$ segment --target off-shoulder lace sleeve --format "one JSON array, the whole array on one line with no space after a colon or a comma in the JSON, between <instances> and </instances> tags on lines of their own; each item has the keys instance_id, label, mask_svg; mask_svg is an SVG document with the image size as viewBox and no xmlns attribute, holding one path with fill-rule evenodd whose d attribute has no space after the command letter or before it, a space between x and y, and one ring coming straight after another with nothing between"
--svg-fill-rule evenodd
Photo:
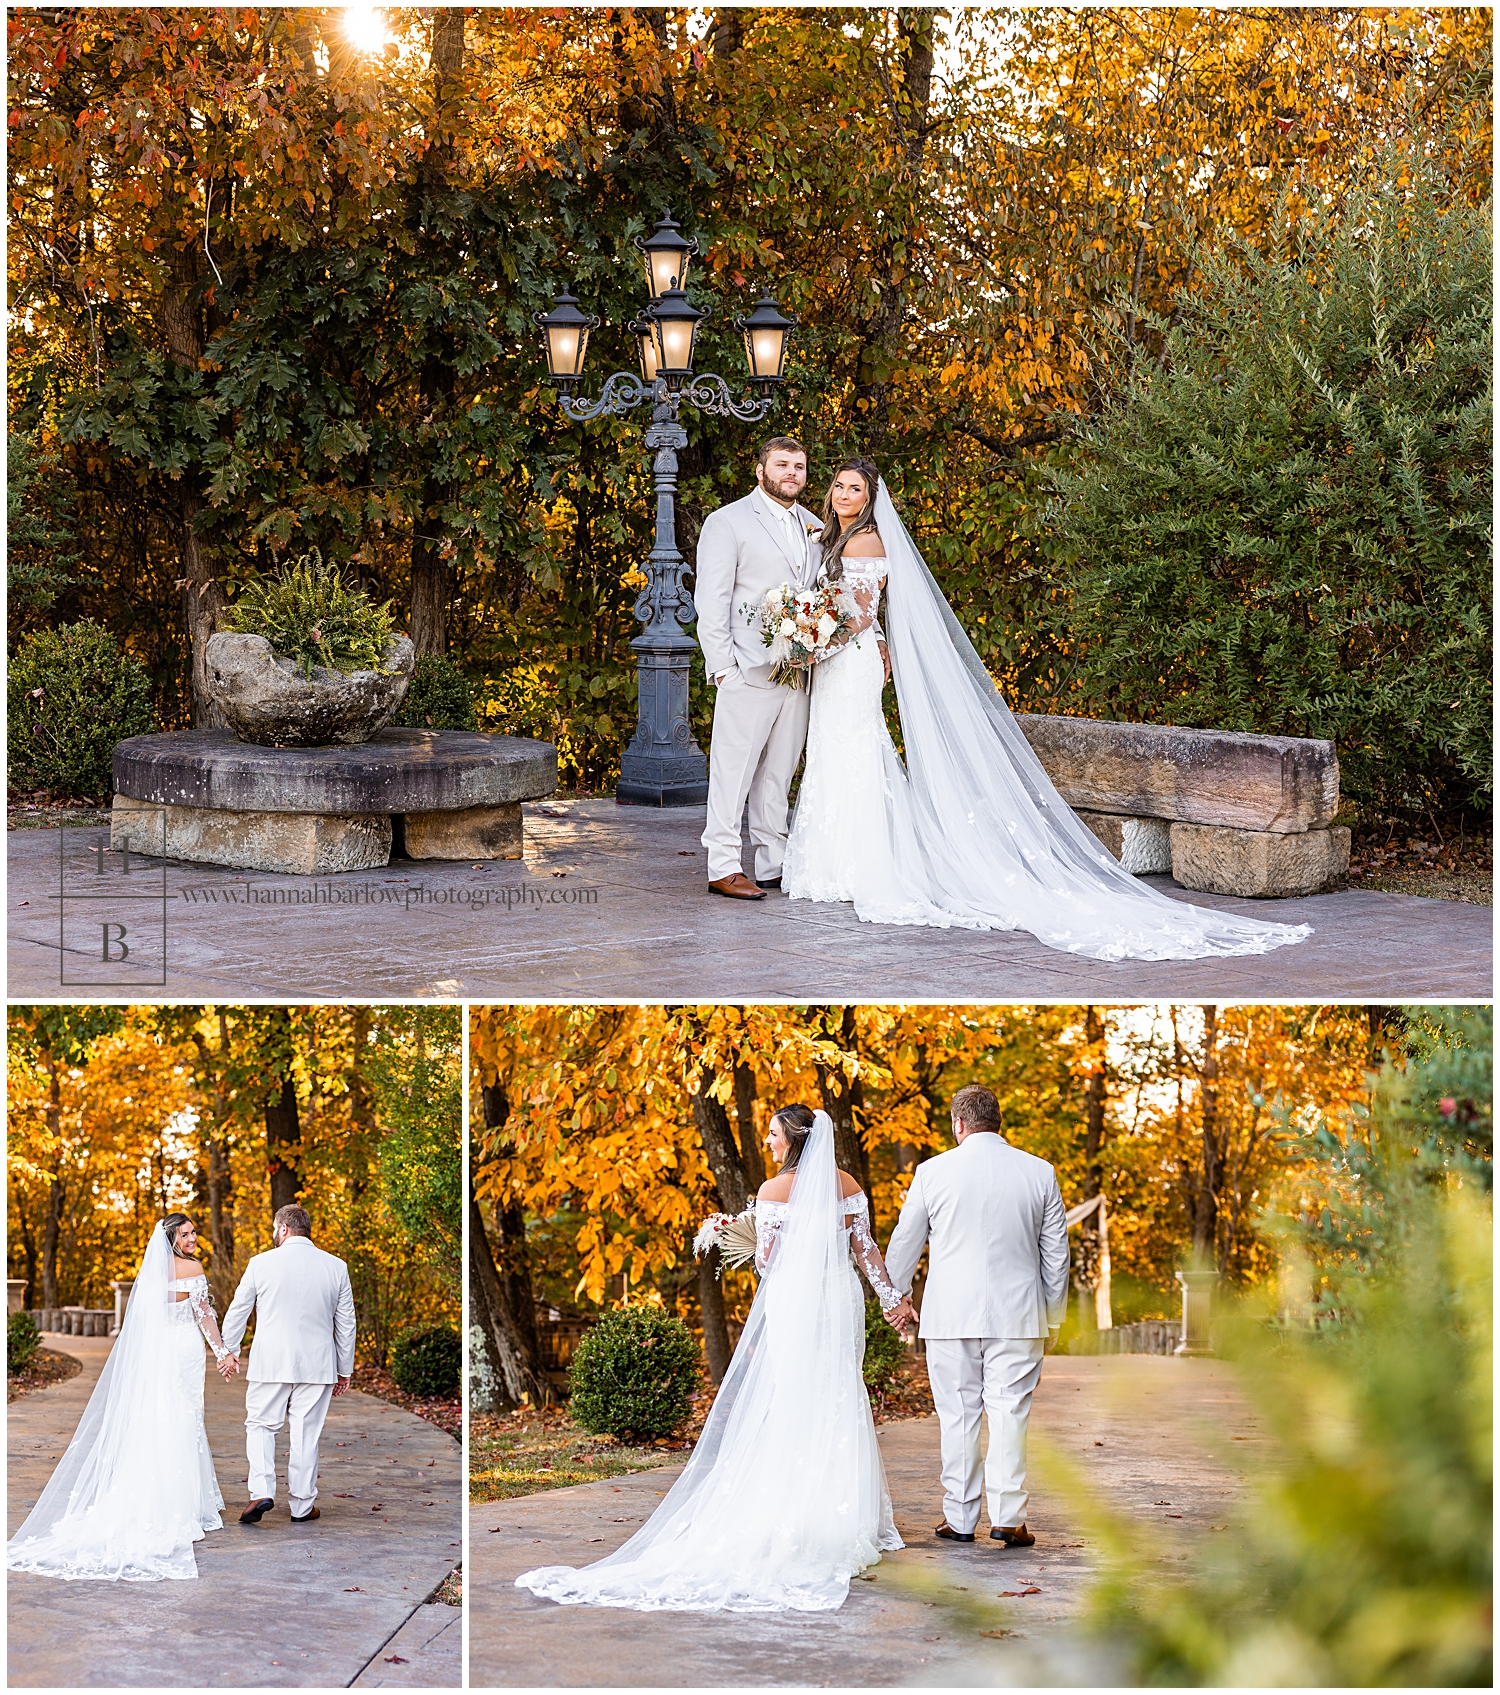
<instances>
[{"instance_id":1,"label":"off-shoulder lace sleeve","mask_svg":"<svg viewBox=\"0 0 1500 1695\"><path fill-rule=\"evenodd\" d=\"M883 560L846 560L838 586L851 612L851 624L828 649L819 656L820 661L839 651L864 632L873 628L877 636L883 637L878 621L879 602L886 579Z\"/></svg>"},{"instance_id":2,"label":"off-shoulder lace sleeve","mask_svg":"<svg viewBox=\"0 0 1500 1695\"><path fill-rule=\"evenodd\" d=\"M781 1227L784 1209L775 1203L760 1203L755 1210L755 1219L757 1242L755 1257L756 1271L763 1275L767 1269L773 1248Z\"/></svg>"},{"instance_id":3,"label":"off-shoulder lace sleeve","mask_svg":"<svg viewBox=\"0 0 1500 1695\"><path fill-rule=\"evenodd\" d=\"M206 1277L193 1279L188 1286L188 1300L200 1329L218 1361L222 1361L229 1352L222 1340L214 1312L208 1284Z\"/></svg>"},{"instance_id":4,"label":"off-shoulder lace sleeve","mask_svg":"<svg viewBox=\"0 0 1500 1695\"><path fill-rule=\"evenodd\" d=\"M900 1303L901 1297L891 1283L882 1257L870 1231L867 1197L861 1193L847 1198L845 1204L846 1215L849 1219L851 1250L875 1293L883 1311L889 1311Z\"/></svg>"}]
</instances>

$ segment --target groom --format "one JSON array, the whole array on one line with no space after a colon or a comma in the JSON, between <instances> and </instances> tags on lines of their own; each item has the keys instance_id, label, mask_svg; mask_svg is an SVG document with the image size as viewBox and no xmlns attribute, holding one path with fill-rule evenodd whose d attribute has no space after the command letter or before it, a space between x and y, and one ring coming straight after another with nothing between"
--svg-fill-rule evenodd
<instances>
[{"instance_id":1,"label":"groom","mask_svg":"<svg viewBox=\"0 0 1500 1695\"><path fill-rule=\"evenodd\" d=\"M1033 1545L1035 1538L1026 1528L1025 1452L1029 1411L1049 1333L1054 1340L1066 1311L1070 1259L1066 1220L1054 1167L1012 1146L1000 1136L1001 1116L995 1094L980 1085L959 1088L951 1104L956 1147L918 1165L885 1257L890 1282L907 1298L924 1245L930 1243L930 1265L922 1301L920 1328L939 1425L946 1518L934 1533L945 1541L974 1542L982 1492L987 1495L991 1537L1010 1547ZM989 1415L989 1448L981 1486L980 1413Z\"/></svg>"},{"instance_id":2,"label":"groom","mask_svg":"<svg viewBox=\"0 0 1500 1695\"><path fill-rule=\"evenodd\" d=\"M221 1337L229 1353L219 1368L226 1381L237 1371L239 1350L252 1309L257 1313L256 1335L246 1381L246 1421L250 1500L240 1523L257 1524L275 1505L275 1436L289 1418L288 1501L292 1523L304 1524L320 1517L316 1504L319 1439L331 1398L348 1392L355 1356L355 1307L346 1263L313 1246L309 1212L296 1204L281 1207L273 1218L273 1250L251 1258L226 1316Z\"/></svg>"},{"instance_id":3,"label":"groom","mask_svg":"<svg viewBox=\"0 0 1500 1695\"><path fill-rule=\"evenodd\" d=\"M802 753L808 722L808 691L771 683L758 610L766 594L783 583L810 588L818 576L820 519L796 502L807 481L807 452L793 437L774 437L763 445L757 458L755 491L709 515L699 535L693 596L697 610L697 632L709 681L717 688L710 750L707 822L703 835L710 891L734 900L759 900L780 883L788 826L788 790ZM741 820L747 801L755 864L755 884L744 875L741 858Z\"/></svg>"}]
</instances>

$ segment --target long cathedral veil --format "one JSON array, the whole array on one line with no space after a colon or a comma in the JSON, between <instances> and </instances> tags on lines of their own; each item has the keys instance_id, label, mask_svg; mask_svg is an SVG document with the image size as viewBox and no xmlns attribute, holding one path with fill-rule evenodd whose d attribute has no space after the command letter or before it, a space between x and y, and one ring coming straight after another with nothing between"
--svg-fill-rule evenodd
<instances>
[{"instance_id":1,"label":"long cathedral veil","mask_svg":"<svg viewBox=\"0 0 1500 1695\"><path fill-rule=\"evenodd\" d=\"M1108 961L1256 954L1305 939L1311 927L1269 923L1198 908L1160 894L1125 870L1061 799L899 518L883 479L877 489L876 518L888 561L886 631L904 741L914 828L931 872L930 898L960 919L994 928L1027 930L1051 947Z\"/></svg>"},{"instance_id":2,"label":"long cathedral veil","mask_svg":"<svg viewBox=\"0 0 1500 1695\"><path fill-rule=\"evenodd\" d=\"M843 1603L853 1574L879 1559L877 1532L884 1484L858 1361L863 1347L863 1305L849 1262L831 1119L818 1111L797 1165L788 1211L735 1352L690 1460L649 1521L616 1552L585 1568L547 1567L523 1574L516 1583L555 1601L650 1610L829 1610Z\"/></svg>"},{"instance_id":3,"label":"long cathedral veil","mask_svg":"<svg viewBox=\"0 0 1500 1695\"><path fill-rule=\"evenodd\" d=\"M121 1327L69 1445L28 1517L7 1544L7 1568L63 1578L141 1580L197 1577L191 1542L203 1532L196 1519L184 1513L183 1503L193 1498L180 1482L185 1466L199 1466L195 1439L190 1454L184 1452L185 1417L168 1368L174 1255L161 1225L150 1231Z\"/></svg>"}]
</instances>

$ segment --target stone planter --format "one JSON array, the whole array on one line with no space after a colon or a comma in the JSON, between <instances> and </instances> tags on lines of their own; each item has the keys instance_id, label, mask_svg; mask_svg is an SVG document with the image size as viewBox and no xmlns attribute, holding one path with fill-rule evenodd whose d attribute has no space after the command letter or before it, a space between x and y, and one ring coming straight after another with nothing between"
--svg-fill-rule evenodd
<instances>
[{"instance_id":1,"label":"stone planter","mask_svg":"<svg viewBox=\"0 0 1500 1695\"><path fill-rule=\"evenodd\" d=\"M263 746L302 747L354 746L363 744L383 728L405 698L415 666L414 646L406 635L394 637L385 657L386 671L356 671L349 674L315 665L309 680L295 661L277 655L264 637L221 631L210 638L205 655L209 695L239 740Z\"/></svg>"}]
</instances>

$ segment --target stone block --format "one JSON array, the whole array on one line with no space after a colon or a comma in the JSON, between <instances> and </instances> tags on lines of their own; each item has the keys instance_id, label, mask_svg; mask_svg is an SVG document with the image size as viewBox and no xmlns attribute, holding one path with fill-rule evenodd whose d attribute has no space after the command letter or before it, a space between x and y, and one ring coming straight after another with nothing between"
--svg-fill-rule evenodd
<instances>
[{"instance_id":1,"label":"stone block","mask_svg":"<svg viewBox=\"0 0 1500 1695\"><path fill-rule=\"evenodd\" d=\"M1350 852L1350 829L1341 826L1295 834L1242 830L1175 822L1171 827L1172 875L1184 888L1218 894L1257 897L1300 896L1322 892L1347 876Z\"/></svg>"},{"instance_id":2,"label":"stone block","mask_svg":"<svg viewBox=\"0 0 1500 1695\"><path fill-rule=\"evenodd\" d=\"M1169 873L1172 868L1170 825L1166 820L1079 811L1078 817L1128 872L1137 875Z\"/></svg>"},{"instance_id":3,"label":"stone block","mask_svg":"<svg viewBox=\"0 0 1500 1695\"><path fill-rule=\"evenodd\" d=\"M405 853L410 859L467 860L518 859L523 856L522 810L519 801L503 805L459 810L407 813L404 820Z\"/></svg>"},{"instance_id":4,"label":"stone block","mask_svg":"<svg viewBox=\"0 0 1500 1695\"><path fill-rule=\"evenodd\" d=\"M456 810L546 798L557 789L556 748L539 740L476 733L388 727L360 747L272 748L241 742L229 731L179 731L128 738L114 747L112 762L115 794L164 805L247 811L345 815Z\"/></svg>"},{"instance_id":5,"label":"stone block","mask_svg":"<svg viewBox=\"0 0 1500 1695\"><path fill-rule=\"evenodd\" d=\"M120 848L128 838L132 851L158 854L167 858L252 870L303 875L320 875L383 867L390 859L392 828L388 815L341 815L225 810L183 806L156 806L116 794L111 815L111 848Z\"/></svg>"},{"instance_id":6,"label":"stone block","mask_svg":"<svg viewBox=\"0 0 1500 1695\"><path fill-rule=\"evenodd\" d=\"M1340 807L1337 752L1330 741L1036 715L1017 715L1017 723L1067 804L1078 810L1290 834L1328 828Z\"/></svg>"}]
</instances>

